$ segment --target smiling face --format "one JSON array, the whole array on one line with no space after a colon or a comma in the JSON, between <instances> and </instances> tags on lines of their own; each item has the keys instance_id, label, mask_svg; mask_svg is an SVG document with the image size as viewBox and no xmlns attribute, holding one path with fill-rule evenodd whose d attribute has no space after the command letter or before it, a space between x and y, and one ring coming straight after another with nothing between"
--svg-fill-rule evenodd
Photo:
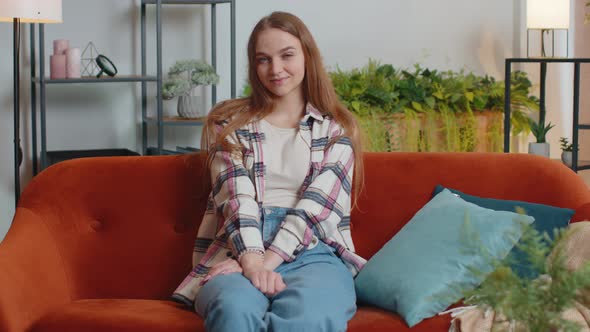
<instances>
[{"instance_id":1,"label":"smiling face","mask_svg":"<svg viewBox=\"0 0 590 332\"><path fill-rule=\"evenodd\" d=\"M277 97L282 98L296 94L303 97L303 90L302 82L305 76L305 61L301 43L298 38L282 30L273 28L269 28L261 32L256 43L256 53L255 57L256 71L258 78L264 87L270 92Z\"/></svg>"}]
</instances>

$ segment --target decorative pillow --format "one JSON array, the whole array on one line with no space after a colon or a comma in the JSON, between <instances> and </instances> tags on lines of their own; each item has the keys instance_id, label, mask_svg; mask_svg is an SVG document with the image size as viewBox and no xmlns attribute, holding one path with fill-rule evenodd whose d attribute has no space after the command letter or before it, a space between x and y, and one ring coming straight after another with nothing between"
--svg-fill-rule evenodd
<instances>
[{"instance_id":1,"label":"decorative pillow","mask_svg":"<svg viewBox=\"0 0 590 332\"><path fill-rule=\"evenodd\" d=\"M489 261L482 255L470 253L465 250L465 229L469 229L469 234L479 237L479 245L485 247L493 258L503 259L522 235L522 223L529 224L533 222L532 217L511 212L490 210L465 201L448 190L443 190L430 201L389 241L370 259L354 280L359 300L400 314L411 328L427 317L432 317L460 299L462 295L457 286L474 288L482 282L486 274L474 276L469 269L474 268L483 272L491 272Z\"/></svg>"},{"instance_id":2,"label":"decorative pillow","mask_svg":"<svg viewBox=\"0 0 590 332\"><path fill-rule=\"evenodd\" d=\"M449 190L453 193L457 194L464 200L475 204L482 207L499 211L506 211L515 212L516 207L520 207L524 209L526 214L533 217L535 220L531 226L541 234L545 232L553 239L553 230L567 227L571 218L575 212L574 210L527 202L495 199L489 198L483 198L466 194L457 190L437 185L433 194L436 195L445 189ZM511 257L510 266L515 273L521 277L527 277L534 279L538 275L527 261L526 256L519 248L515 247L510 253Z\"/></svg>"}]
</instances>

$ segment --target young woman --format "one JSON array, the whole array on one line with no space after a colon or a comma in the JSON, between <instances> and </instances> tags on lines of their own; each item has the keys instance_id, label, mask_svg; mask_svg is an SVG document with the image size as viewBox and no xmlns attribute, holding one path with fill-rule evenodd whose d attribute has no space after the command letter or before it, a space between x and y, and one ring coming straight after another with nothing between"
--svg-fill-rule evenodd
<instances>
[{"instance_id":1,"label":"young woman","mask_svg":"<svg viewBox=\"0 0 590 332\"><path fill-rule=\"evenodd\" d=\"M345 331L349 320L357 310L353 278L367 261L355 254L350 231L350 219L352 179L354 174L356 193L361 189L362 165L359 128L352 114L340 103L322 63L318 48L307 27L294 15L282 12L275 12L260 20L253 30L248 43L249 77L252 93L249 97L227 101L216 106L209 114L203 135L204 147L207 151L212 187L206 212L198 232L193 259L194 268L174 293L173 298L194 307L204 319L207 331Z\"/></svg>"}]
</instances>

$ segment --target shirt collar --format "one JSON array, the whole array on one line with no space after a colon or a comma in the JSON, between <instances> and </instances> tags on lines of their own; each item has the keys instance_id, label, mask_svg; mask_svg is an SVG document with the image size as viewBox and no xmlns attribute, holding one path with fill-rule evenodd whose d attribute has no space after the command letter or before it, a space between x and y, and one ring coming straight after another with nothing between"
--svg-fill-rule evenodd
<instances>
[{"instance_id":1,"label":"shirt collar","mask_svg":"<svg viewBox=\"0 0 590 332\"><path fill-rule=\"evenodd\" d=\"M305 109L305 114L303 118L302 119L303 122L307 122L309 118L310 117L311 117L315 120L321 122L324 120L324 117L318 109L314 107L311 103L308 102Z\"/></svg>"}]
</instances>

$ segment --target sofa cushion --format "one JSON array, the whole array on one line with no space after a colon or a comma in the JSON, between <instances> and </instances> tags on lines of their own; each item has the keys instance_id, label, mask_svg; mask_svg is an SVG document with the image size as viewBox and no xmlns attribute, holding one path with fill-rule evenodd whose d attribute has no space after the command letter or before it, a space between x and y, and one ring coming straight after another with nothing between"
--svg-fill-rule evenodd
<instances>
[{"instance_id":1,"label":"sofa cushion","mask_svg":"<svg viewBox=\"0 0 590 332\"><path fill-rule=\"evenodd\" d=\"M553 230L565 228L574 214L575 210L521 201L495 199L493 198L484 198L467 194L451 188L446 188L453 193L457 194L464 200L485 208L502 211L506 211L515 212L516 208L520 207L524 209L527 215L532 216L535 220L532 225L535 230L542 234L546 232L553 239ZM535 278L537 274L534 269L527 260L525 253L517 247L514 247L510 253L511 257L510 266L514 272L523 277ZM437 185L432 196L434 196L441 192L445 187Z\"/></svg>"},{"instance_id":2,"label":"sofa cushion","mask_svg":"<svg viewBox=\"0 0 590 332\"><path fill-rule=\"evenodd\" d=\"M46 315L36 322L30 332L99 332L135 332L139 331L154 332L194 332L205 331L204 322L197 314L176 303L168 301L129 299L92 299L75 301L65 306L61 307ZM410 330L398 315L375 307L360 305L354 317L349 321L347 332L384 331L410 331L414 332L447 331L450 325L450 315L441 316L426 320Z\"/></svg>"},{"instance_id":3,"label":"sofa cushion","mask_svg":"<svg viewBox=\"0 0 590 332\"><path fill-rule=\"evenodd\" d=\"M529 224L534 221L532 217L510 212L487 209L465 201L448 190L443 190L417 212L407 224L370 259L355 279L358 300L399 313L410 327L415 325L426 318L434 316L462 297L459 289L455 286L474 287L480 284L484 275L474 276L468 268L473 267L484 272L492 272L489 262L481 255L466 251L465 242L465 231L478 236L480 242L475 244L486 248L491 256L502 260L509 252L522 235L521 223ZM469 222L467 228L465 221L468 216Z\"/></svg>"},{"instance_id":4,"label":"sofa cushion","mask_svg":"<svg viewBox=\"0 0 590 332\"><path fill-rule=\"evenodd\" d=\"M194 312L186 309L181 305L168 301L133 299L90 299L86 300L79 300L58 308L44 316L32 326L31 332L103 332L107 331L118 332L165 332L169 331L180 332L192 332L205 331L203 320Z\"/></svg>"},{"instance_id":5,"label":"sofa cushion","mask_svg":"<svg viewBox=\"0 0 590 332\"><path fill-rule=\"evenodd\" d=\"M586 221L590 220L590 203L585 203L587 204L583 204L577 208L576 207L575 213L570 222L573 223L582 221Z\"/></svg>"},{"instance_id":6,"label":"sofa cushion","mask_svg":"<svg viewBox=\"0 0 590 332\"><path fill-rule=\"evenodd\" d=\"M348 323L347 332L385 331L406 332L445 332L449 330L451 318L451 315L443 315L430 318L424 320L410 329L402 318L396 314L373 306L360 305L355 315Z\"/></svg>"}]
</instances>

